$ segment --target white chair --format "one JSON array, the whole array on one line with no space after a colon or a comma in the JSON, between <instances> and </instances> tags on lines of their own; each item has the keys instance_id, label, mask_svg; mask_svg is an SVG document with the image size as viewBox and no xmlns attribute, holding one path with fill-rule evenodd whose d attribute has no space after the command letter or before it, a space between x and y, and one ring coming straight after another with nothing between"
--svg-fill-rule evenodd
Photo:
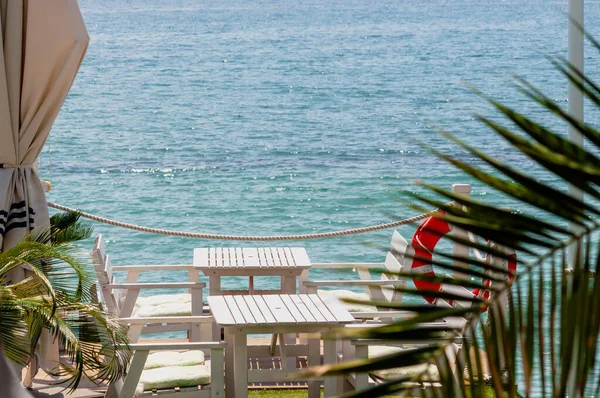
<instances>
[{"instance_id":1,"label":"white chair","mask_svg":"<svg viewBox=\"0 0 600 398\"><path fill-rule=\"evenodd\" d=\"M112 266L109 257L106 253L106 248L103 237L99 235L95 241L92 257L98 280L100 289L108 311L115 314L122 318L163 318L185 316L202 316L204 308L203 299L203 289L207 284L198 282L198 272L190 265L146 265ZM186 323L178 322L170 324L159 321L145 324L143 329L144 333L152 333L187 330L191 341L198 341L211 335L209 323ZM183 282L138 283L138 278L141 272L172 271L183 270L188 272L188 280ZM145 289L158 289L162 290L187 289L189 293L177 294L170 293L144 297L140 297L140 292ZM126 282L116 284L113 272L127 272Z\"/></svg>"},{"instance_id":2,"label":"white chair","mask_svg":"<svg viewBox=\"0 0 600 398\"><path fill-rule=\"evenodd\" d=\"M391 354L399 351L412 349L421 345L434 343L435 341L428 337L424 339L417 339L389 342L357 338L347 340L343 342L342 357L343 361L350 361L356 359L366 359ZM415 384L415 391L422 388L435 389L441 388L439 382L439 371L436 365L416 365L412 366L388 369L371 373L359 373L347 375L346 379L352 388L356 390L361 390L368 387L369 385L396 378L415 375L427 371L430 377L430 382L423 384ZM440 326L447 327L460 332L458 336L454 338L454 344L447 347L446 352L449 359L456 364L459 359L464 362L463 342L470 337L465 328L469 319L462 317L449 317L438 322L420 323L415 329L424 330L428 328L434 328L438 330ZM346 327L351 329L377 327L382 325L375 324L353 324ZM447 370L453 373L455 378L463 377L462 372L455 367ZM441 307L451 307L446 301L440 301L436 304ZM473 297L472 293L465 288L461 294ZM454 302L453 307L462 306ZM444 337L439 337L439 341L443 341Z\"/></svg>"},{"instance_id":3,"label":"white chair","mask_svg":"<svg viewBox=\"0 0 600 398\"><path fill-rule=\"evenodd\" d=\"M105 394L105 398L128 398L160 395L165 396L175 395L180 398L193 397L215 398L224 396L224 351L227 343L217 342L180 342L168 343L164 342L143 344L137 343L142 330L146 325L166 325L170 326L185 325L205 325L210 328L214 322L213 316L174 316L170 317L140 317L118 318L119 322L127 328L129 347L133 352L125 377L110 383ZM96 286L96 299L99 306L105 311L119 316L112 290L100 287L99 281Z\"/></svg>"},{"instance_id":4,"label":"white chair","mask_svg":"<svg viewBox=\"0 0 600 398\"><path fill-rule=\"evenodd\" d=\"M154 396L175 396L181 398L191 397L206 398L224 397L224 351L227 343L217 342L187 342L179 343L130 344L134 353L125 378L110 385L104 398L124 398Z\"/></svg>"},{"instance_id":5,"label":"white chair","mask_svg":"<svg viewBox=\"0 0 600 398\"><path fill-rule=\"evenodd\" d=\"M384 263L330 263L312 264L311 271L318 269L327 270L356 270L360 279L352 280L311 280L309 272L305 271L301 277L301 284L300 291L311 294L318 294L322 296L330 296L340 299L351 299L367 301L393 302L397 303L402 300L402 292L393 289L398 287L403 288L406 284L406 279L400 278L394 274L410 268L412 261L410 256L412 248L408 243L398 232L394 231L391 242L391 250L387 254ZM409 313L396 311L388 314L389 309L384 307L377 307L373 305L367 305L344 303L355 319L370 320L386 315L398 317ZM384 270L379 280L372 280L370 269L380 269ZM365 292L361 293L348 289L352 287L364 288ZM334 290L319 289L332 287L338 288Z\"/></svg>"},{"instance_id":6,"label":"white chair","mask_svg":"<svg viewBox=\"0 0 600 398\"><path fill-rule=\"evenodd\" d=\"M426 340L397 341L392 343L383 343L379 340L355 339L346 340L343 344L341 358L345 361L356 359L365 359L390 354L396 351L409 349L420 345L433 343L430 338ZM387 379L410 375L426 371L430 373L431 381L425 386L421 384L415 385L415 390L426 388L436 389L442 387L437 381L439 374L436 365L417 365L419 366L391 369L371 374L361 373L349 375L346 379L355 390L365 389L370 384L380 382ZM448 347L446 354L456 362L458 358L462 361L465 354L462 347L464 340L470 338L465 329L468 319L464 317L450 317L437 322L423 323L418 325L418 329L449 327L460 332L459 336L455 338L455 344ZM434 305L441 307L468 307L472 304L469 299L475 297L472 292L464 288L443 283L440 290L459 296L465 297L465 300L455 300L451 303L445 300L438 300ZM412 262L410 256L414 251L398 232L394 232L394 237L392 241L392 253L396 253L394 257L402 259L402 269L410 270ZM378 324L360 324L348 325L347 328L365 328L382 326ZM398 297L390 297L390 291L382 291L390 301L399 302ZM394 313L398 318L410 318L415 313L405 312L398 316ZM462 373L450 369L455 377L462 377ZM385 318L383 322L393 320L390 318ZM391 254L388 252L387 264Z\"/></svg>"}]
</instances>

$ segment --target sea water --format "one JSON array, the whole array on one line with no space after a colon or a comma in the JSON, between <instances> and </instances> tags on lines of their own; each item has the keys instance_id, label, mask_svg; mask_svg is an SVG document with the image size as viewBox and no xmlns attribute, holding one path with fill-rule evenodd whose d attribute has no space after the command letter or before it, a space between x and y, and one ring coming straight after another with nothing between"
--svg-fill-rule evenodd
<instances>
[{"instance_id":1,"label":"sea water","mask_svg":"<svg viewBox=\"0 0 600 398\"><path fill-rule=\"evenodd\" d=\"M468 162L475 159L440 136L436 129L444 129L484 151L525 170L543 182L559 184L556 178L515 153L507 144L475 120L474 113L493 115L489 106L466 87L466 82L565 134L567 128L515 91L513 74L521 75L542 89L561 106L567 107L567 83L545 57L567 55L567 1L360 0L254 1L228 0L213 2L190 0L79 0L91 39L87 54L42 155L41 176L54 184L47 200L118 220L159 228L227 234L280 235L335 231L402 219L420 213L406 205L413 201L407 193L428 194L414 182L419 179L449 189L453 183L473 183L473 196L511 209L528 210L465 176L422 148L423 143ZM241 245L235 242L197 240L148 234L97 224L94 232L104 234L114 264L191 263L193 247ZM392 230L347 237L282 243L306 247L312 262L376 262L384 259ZM586 1L587 29L599 38L600 3ZM586 46L586 70L600 81L599 54ZM182 280L184 273L164 273L162 281ZM398 228L408 240L413 234L415 225ZM587 120L596 125L598 116L588 111ZM237 278L225 283L232 287L245 283ZM267 280L262 287L276 287L277 280ZM328 277L353 278L350 274L335 274ZM93 242L84 242L83 247L89 251Z\"/></svg>"}]
</instances>

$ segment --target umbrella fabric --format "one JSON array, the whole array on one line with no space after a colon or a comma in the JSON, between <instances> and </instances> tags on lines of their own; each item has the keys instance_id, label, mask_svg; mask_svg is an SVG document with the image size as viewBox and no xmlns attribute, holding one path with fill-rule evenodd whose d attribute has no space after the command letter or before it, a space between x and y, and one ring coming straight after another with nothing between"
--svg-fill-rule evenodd
<instances>
[{"instance_id":1,"label":"umbrella fabric","mask_svg":"<svg viewBox=\"0 0 600 398\"><path fill-rule=\"evenodd\" d=\"M87 49L89 38L76 0L0 0L0 228L0 252L13 246L34 228L49 228L49 215L43 187L38 177L35 164L49 134L52 125L69 91ZM41 337L38 352L43 369L53 369L58 361L58 346L46 331ZM20 268L9 274L9 282L22 280L30 271ZM29 384L37 369L30 368L24 384Z\"/></svg>"},{"instance_id":2,"label":"umbrella fabric","mask_svg":"<svg viewBox=\"0 0 600 398\"><path fill-rule=\"evenodd\" d=\"M89 38L76 0L0 0L0 227L0 251L8 249L34 228L49 226L49 215L43 187L38 177L35 165L55 119L69 91L87 49ZM23 278L24 270L20 270L10 277L16 281Z\"/></svg>"}]
</instances>

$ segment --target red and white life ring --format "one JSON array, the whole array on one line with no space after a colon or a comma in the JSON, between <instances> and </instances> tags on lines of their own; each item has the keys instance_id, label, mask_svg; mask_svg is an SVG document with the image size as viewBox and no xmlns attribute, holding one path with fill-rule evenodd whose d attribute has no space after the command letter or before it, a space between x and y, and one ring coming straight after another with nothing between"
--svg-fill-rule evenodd
<instances>
[{"instance_id":1,"label":"red and white life ring","mask_svg":"<svg viewBox=\"0 0 600 398\"><path fill-rule=\"evenodd\" d=\"M434 276L435 272L431 263L434 249L441 238L452 230L452 227L442 219L434 217L429 217L423 221L414 234L411 244L414 250L415 257L412 262L411 268L411 272L416 273ZM443 288L440 283L418 280L414 280L415 286L418 290L433 291L439 291ZM504 251L509 255L510 260L504 260L508 269L514 275L517 267L517 257L514 250L498 246L498 248ZM486 289L483 293L479 289L475 289L471 292L476 296L488 299L490 292ZM424 296L425 300L431 304L435 302L434 298ZM487 280L483 283L488 288L491 287L491 281ZM512 275L509 280L515 278Z\"/></svg>"}]
</instances>

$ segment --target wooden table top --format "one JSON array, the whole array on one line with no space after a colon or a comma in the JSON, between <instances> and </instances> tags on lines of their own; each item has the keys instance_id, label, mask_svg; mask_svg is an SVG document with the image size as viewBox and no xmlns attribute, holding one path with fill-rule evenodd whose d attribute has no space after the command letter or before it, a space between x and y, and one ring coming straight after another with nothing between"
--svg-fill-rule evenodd
<instances>
[{"instance_id":1,"label":"wooden table top","mask_svg":"<svg viewBox=\"0 0 600 398\"><path fill-rule=\"evenodd\" d=\"M257 270L282 269L289 270L296 269L301 270L309 268L311 264L305 249L301 247L290 247L244 248L240 247L230 248L227 247L223 248L194 248L193 264L196 268L205 271L246 269L245 270L255 269Z\"/></svg>"},{"instance_id":2,"label":"wooden table top","mask_svg":"<svg viewBox=\"0 0 600 398\"><path fill-rule=\"evenodd\" d=\"M342 325L354 322L355 320L342 303L336 300L324 300L316 294L283 294L281 295L259 295L209 296L208 301L216 323L223 327L234 326L239 327L264 326L287 326L291 325L322 326Z\"/></svg>"}]
</instances>

